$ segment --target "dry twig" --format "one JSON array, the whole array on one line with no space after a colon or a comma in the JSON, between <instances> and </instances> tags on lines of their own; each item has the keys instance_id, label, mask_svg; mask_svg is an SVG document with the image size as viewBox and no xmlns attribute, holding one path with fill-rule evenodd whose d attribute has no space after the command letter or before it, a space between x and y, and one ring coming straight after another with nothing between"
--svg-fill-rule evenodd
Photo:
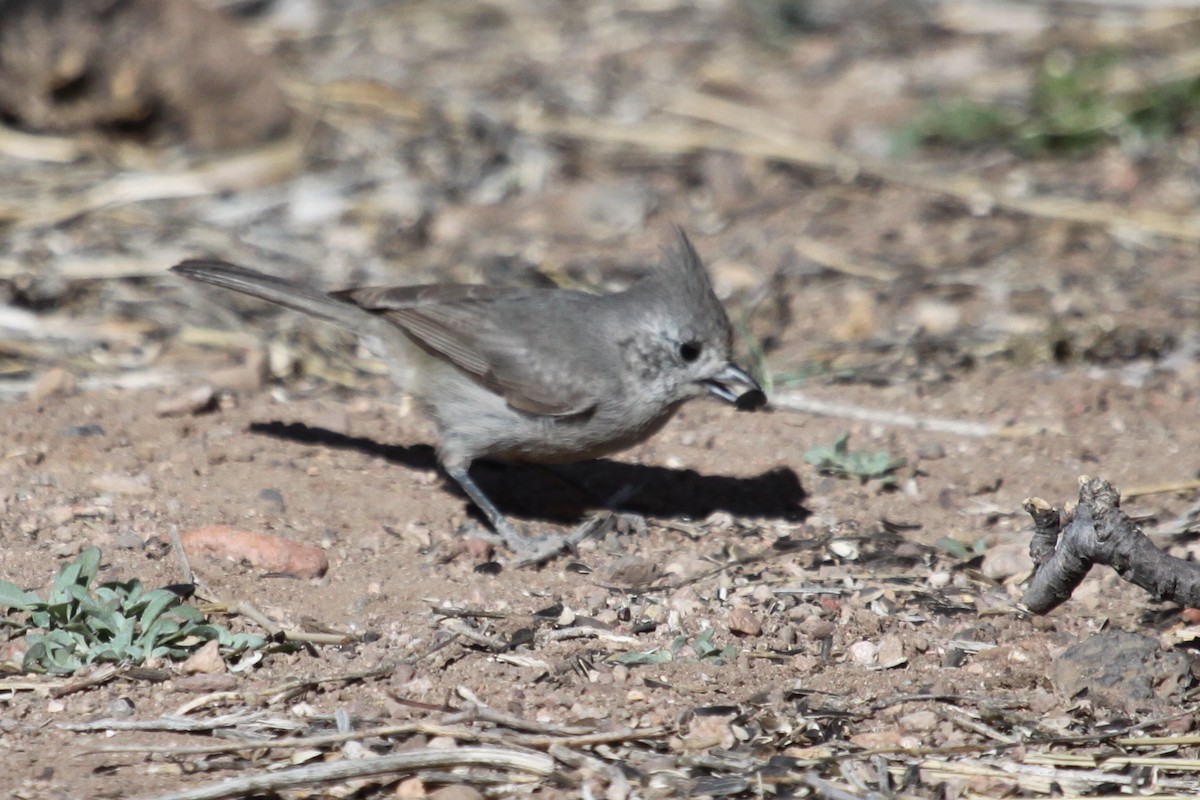
<instances>
[{"instance_id":1,"label":"dry twig","mask_svg":"<svg viewBox=\"0 0 1200 800\"><path fill-rule=\"evenodd\" d=\"M1022 505L1033 519L1035 526L1029 550L1037 568L1022 598L1033 613L1045 614L1067 600L1095 563L1112 566L1123 578L1146 590L1157 600L1174 602L1189 607L1200 606L1200 569L1195 564L1171 556L1156 547L1119 508L1120 495L1109 482L1084 476L1080 480L1079 502L1070 521L1064 524L1059 510L1040 498L1029 498Z\"/></svg>"},{"instance_id":2,"label":"dry twig","mask_svg":"<svg viewBox=\"0 0 1200 800\"><path fill-rule=\"evenodd\" d=\"M527 753L507 749L483 747L463 748L400 753L356 760L324 763L230 779L198 788L156 796L152 800L222 800L303 787L318 786L333 782L388 776L395 778L424 769L448 769L467 766L482 767L520 772L543 778L553 772L554 762L551 757L538 753Z\"/></svg>"}]
</instances>

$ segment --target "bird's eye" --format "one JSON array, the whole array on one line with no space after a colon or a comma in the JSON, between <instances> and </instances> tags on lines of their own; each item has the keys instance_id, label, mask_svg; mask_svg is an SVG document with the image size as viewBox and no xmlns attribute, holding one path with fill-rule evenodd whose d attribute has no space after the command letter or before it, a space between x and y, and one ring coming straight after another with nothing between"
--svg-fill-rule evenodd
<instances>
[{"instance_id":1,"label":"bird's eye","mask_svg":"<svg viewBox=\"0 0 1200 800\"><path fill-rule=\"evenodd\" d=\"M685 342L680 346L679 353L681 358L686 362L690 363L695 361L701 355L701 345L697 342Z\"/></svg>"}]
</instances>

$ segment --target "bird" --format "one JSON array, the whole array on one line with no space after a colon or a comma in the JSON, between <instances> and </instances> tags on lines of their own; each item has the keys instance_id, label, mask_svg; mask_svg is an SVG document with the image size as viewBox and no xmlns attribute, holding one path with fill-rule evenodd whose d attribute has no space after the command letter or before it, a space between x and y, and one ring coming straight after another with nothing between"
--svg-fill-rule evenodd
<instances>
[{"instance_id":1,"label":"bird","mask_svg":"<svg viewBox=\"0 0 1200 800\"><path fill-rule=\"evenodd\" d=\"M747 411L765 406L766 398L759 383L733 360L733 328L700 258L684 231L677 228L673 245L665 249L659 265L621 292L595 293L558 288L506 288L476 283L353 288L329 293L217 259L188 259L170 269L188 279L246 294L316 317L360 335L368 349L384 361L397 387L412 396L436 426L438 464L483 513L501 542L524 564L542 563L585 536L583 527L573 535L529 536L508 520L468 474L472 463L482 458L552 464L596 458L626 449L655 435L686 402L707 394Z\"/></svg>"}]
</instances>

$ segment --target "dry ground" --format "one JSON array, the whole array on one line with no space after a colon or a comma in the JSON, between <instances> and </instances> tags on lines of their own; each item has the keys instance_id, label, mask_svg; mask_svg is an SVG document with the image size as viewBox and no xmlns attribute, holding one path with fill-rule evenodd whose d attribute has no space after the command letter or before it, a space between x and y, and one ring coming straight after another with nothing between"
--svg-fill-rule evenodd
<instances>
[{"instance_id":1,"label":"dry ground","mask_svg":"<svg viewBox=\"0 0 1200 800\"><path fill-rule=\"evenodd\" d=\"M552 776L495 768L343 781L331 788L279 790L282 796L413 797L471 779L490 796L580 797L997 796L1195 792L1195 741L1178 737L1139 747L1130 735L1184 736L1194 728L1193 637L1181 614L1098 570L1067 605L1040 619L1020 609L1029 494L1070 501L1080 474L1101 475L1128 492L1197 476L1197 143L1195 130L1136 154L1115 145L1074 161L1025 161L1004 151L934 155L902 174L878 159L882 141L930 95L1011 97L1042 52L1149 25L1136 15L1094 10L1013 30L969 3L857 5L777 42L750 10L787 5L637 3L621 10L536 3L346 4L343 13L295 2L240 21L253 43L283 64L305 123L284 180L179 190L189 164L163 141L117 147L81 133L72 165L3 156L0 351L8 403L0 408L0 578L43 592L63 563L89 544L103 548L102 578L177 583L180 565L147 542L170 531L220 523L321 545L331 561L325 577L305 581L222 560L194 559L204 600L249 601L286 629L350 633L347 644L274 653L211 678L133 673L74 690L67 679L7 675L0 680L0 774L11 797L154 797L299 763L478 744L553 755ZM448 279L620 286L651 264L675 221L691 232L742 330L748 360L773 378L776 397L796 392L842 406L844 414L738 413L711 402L693 402L655 439L614 459L553 470L480 464L478 480L505 511L539 531L570 525L615 503L616 530L539 569L513 569L473 538L470 506L435 470L430 427L343 336L162 274L181 255L211 253L330 284ZM906 458L893 486L821 475L803 456L846 432L852 447ZM1125 506L1178 555L1191 554L1196 489L1143 493ZM848 407L979 424L978 436L849 418ZM279 738L411 724L406 731L287 751ZM213 388L216 407L172 417L157 413L197 386ZM93 190L167 175L131 204ZM77 732L63 726L108 718L149 729ZM185 734L151 727L180 712L202 729ZM858 175L847 174L815 141L858 159ZM255 712L214 736L219 714ZM1098 633L1100 655L1069 650ZM188 753L182 748L233 743L227 752Z\"/></svg>"}]
</instances>

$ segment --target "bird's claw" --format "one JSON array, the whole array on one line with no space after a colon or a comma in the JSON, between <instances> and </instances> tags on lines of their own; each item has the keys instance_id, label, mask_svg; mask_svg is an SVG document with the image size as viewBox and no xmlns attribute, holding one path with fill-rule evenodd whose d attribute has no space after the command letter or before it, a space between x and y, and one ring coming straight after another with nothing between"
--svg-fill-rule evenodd
<instances>
[{"instance_id":1,"label":"bird's claw","mask_svg":"<svg viewBox=\"0 0 1200 800\"><path fill-rule=\"evenodd\" d=\"M608 512L593 517L582 523L567 535L555 535L535 538L524 535L513 529L509 531L509 535L501 534L510 550L517 556L516 566L521 567L536 566L552 559L565 550L574 550L579 543L593 536L605 534L612 529L616 521L616 516Z\"/></svg>"}]
</instances>

